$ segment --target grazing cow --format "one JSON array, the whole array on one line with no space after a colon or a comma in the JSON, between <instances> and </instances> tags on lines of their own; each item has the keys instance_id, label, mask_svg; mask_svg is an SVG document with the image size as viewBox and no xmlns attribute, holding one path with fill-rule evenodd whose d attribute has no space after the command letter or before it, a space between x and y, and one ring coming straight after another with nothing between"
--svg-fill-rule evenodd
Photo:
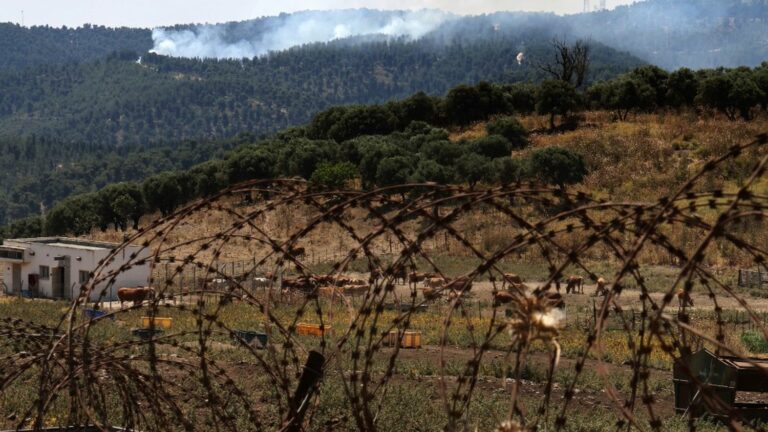
<instances>
[{"instance_id":1,"label":"grazing cow","mask_svg":"<svg viewBox=\"0 0 768 432\"><path fill-rule=\"evenodd\" d=\"M443 278L438 277L435 277L427 279L424 282L424 286L427 287L435 289L435 288L439 288L443 287L446 282L447 281Z\"/></svg>"},{"instance_id":2,"label":"grazing cow","mask_svg":"<svg viewBox=\"0 0 768 432\"><path fill-rule=\"evenodd\" d=\"M310 293L314 291L317 285L316 280L309 277L304 276L296 278L287 278L283 279L282 283L282 287L287 290L293 290L300 291L306 293Z\"/></svg>"},{"instance_id":3,"label":"grazing cow","mask_svg":"<svg viewBox=\"0 0 768 432\"><path fill-rule=\"evenodd\" d=\"M573 292L575 294L583 294L583 277L577 276L571 276L567 279L566 294Z\"/></svg>"},{"instance_id":4,"label":"grazing cow","mask_svg":"<svg viewBox=\"0 0 768 432\"><path fill-rule=\"evenodd\" d=\"M402 280L402 284L406 284L408 277L408 273L406 268L404 267L398 267L394 269L393 268L392 274L395 283L400 283Z\"/></svg>"},{"instance_id":5,"label":"grazing cow","mask_svg":"<svg viewBox=\"0 0 768 432\"><path fill-rule=\"evenodd\" d=\"M506 304L511 302L515 299L515 295L508 291L499 291L494 294L494 301L496 305Z\"/></svg>"},{"instance_id":6,"label":"grazing cow","mask_svg":"<svg viewBox=\"0 0 768 432\"><path fill-rule=\"evenodd\" d=\"M694 303L690 293L681 289L677 291L677 295L679 307L680 310L686 307L694 307Z\"/></svg>"},{"instance_id":7,"label":"grazing cow","mask_svg":"<svg viewBox=\"0 0 768 432\"><path fill-rule=\"evenodd\" d=\"M439 290L431 288L422 288L421 291L422 291L422 295L426 301L432 301L440 299L442 296L442 292Z\"/></svg>"},{"instance_id":8,"label":"grazing cow","mask_svg":"<svg viewBox=\"0 0 768 432\"><path fill-rule=\"evenodd\" d=\"M289 255L295 258L299 257L303 257L306 253L306 251L304 247L293 246L288 249L288 255Z\"/></svg>"},{"instance_id":9,"label":"grazing cow","mask_svg":"<svg viewBox=\"0 0 768 432\"><path fill-rule=\"evenodd\" d=\"M448 292L448 301L450 302L454 302L458 305L462 304L463 299L470 297L470 293L468 291L452 290Z\"/></svg>"},{"instance_id":10,"label":"grazing cow","mask_svg":"<svg viewBox=\"0 0 768 432\"><path fill-rule=\"evenodd\" d=\"M324 275L319 275L315 276L316 282L317 280L318 285L323 286L325 286L334 285L336 276L328 274Z\"/></svg>"},{"instance_id":11,"label":"grazing cow","mask_svg":"<svg viewBox=\"0 0 768 432\"><path fill-rule=\"evenodd\" d=\"M594 296L592 297L603 296L608 296L607 281L603 278L602 277L597 280L596 290Z\"/></svg>"},{"instance_id":12,"label":"grazing cow","mask_svg":"<svg viewBox=\"0 0 768 432\"><path fill-rule=\"evenodd\" d=\"M369 290L369 286L367 285L346 285L341 288L341 290L344 295L348 295L354 297L366 295Z\"/></svg>"},{"instance_id":13,"label":"grazing cow","mask_svg":"<svg viewBox=\"0 0 768 432\"><path fill-rule=\"evenodd\" d=\"M466 291L470 291L473 287L473 281L469 277L464 276L451 280L447 281L445 288L451 290Z\"/></svg>"},{"instance_id":14,"label":"grazing cow","mask_svg":"<svg viewBox=\"0 0 768 432\"><path fill-rule=\"evenodd\" d=\"M137 287L133 288L119 288L117 291L117 295L120 302L121 309L124 302L133 302L133 306L139 306L146 300L151 298L154 294L154 289L149 287Z\"/></svg>"},{"instance_id":15,"label":"grazing cow","mask_svg":"<svg viewBox=\"0 0 768 432\"><path fill-rule=\"evenodd\" d=\"M345 284L345 285L349 286L353 286L357 287L364 286L366 287L369 286L369 282L364 280L358 279L348 279Z\"/></svg>"},{"instance_id":16,"label":"grazing cow","mask_svg":"<svg viewBox=\"0 0 768 432\"><path fill-rule=\"evenodd\" d=\"M415 289L417 285L418 282L423 282L426 278L426 274L417 272L412 272L408 274L409 289L411 286Z\"/></svg>"}]
</instances>

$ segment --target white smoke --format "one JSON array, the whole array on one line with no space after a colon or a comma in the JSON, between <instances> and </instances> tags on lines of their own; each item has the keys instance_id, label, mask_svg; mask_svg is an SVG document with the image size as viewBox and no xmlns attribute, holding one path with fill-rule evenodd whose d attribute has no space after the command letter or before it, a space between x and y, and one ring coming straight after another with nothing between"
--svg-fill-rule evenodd
<instances>
[{"instance_id":1,"label":"white smoke","mask_svg":"<svg viewBox=\"0 0 768 432\"><path fill-rule=\"evenodd\" d=\"M261 22L253 21L233 24L215 25L200 25L181 30L158 28L154 29L152 34L154 46L151 52L166 56L200 58L251 58L309 43L324 42L359 36L376 35L390 37L404 37L417 40L455 16L441 11L431 10L392 12L383 12L367 10L342 10L344 11L305 12L265 19Z\"/></svg>"}]
</instances>

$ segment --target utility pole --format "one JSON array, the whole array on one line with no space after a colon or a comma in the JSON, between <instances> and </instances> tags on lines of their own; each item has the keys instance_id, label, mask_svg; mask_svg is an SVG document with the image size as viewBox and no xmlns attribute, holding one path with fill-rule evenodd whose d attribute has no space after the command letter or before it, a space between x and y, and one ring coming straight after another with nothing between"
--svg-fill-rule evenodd
<instances>
[{"instance_id":1,"label":"utility pole","mask_svg":"<svg viewBox=\"0 0 768 432\"><path fill-rule=\"evenodd\" d=\"M583 8L583 12L586 13L590 12L590 0L584 0Z\"/></svg>"},{"instance_id":2,"label":"utility pole","mask_svg":"<svg viewBox=\"0 0 768 432\"><path fill-rule=\"evenodd\" d=\"M21 25L23 28L24 24L24 12L25 11L21 10Z\"/></svg>"},{"instance_id":3,"label":"utility pole","mask_svg":"<svg viewBox=\"0 0 768 432\"><path fill-rule=\"evenodd\" d=\"M608 0L600 0L600 8L601 10L605 10L607 9L606 2Z\"/></svg>"}]
</instances>

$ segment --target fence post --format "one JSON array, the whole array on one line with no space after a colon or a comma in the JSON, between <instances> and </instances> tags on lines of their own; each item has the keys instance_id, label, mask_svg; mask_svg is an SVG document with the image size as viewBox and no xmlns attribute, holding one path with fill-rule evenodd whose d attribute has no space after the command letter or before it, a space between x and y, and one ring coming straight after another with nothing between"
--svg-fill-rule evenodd
<instances>
[{"instance_id":1,"label":"fence post","mask_svg":"<svg viewBox=\"0 0 768 432\"><path fill-rule=\"evenodd\" d=\"M743 287L742 271L743 270L739 269L738 274L738 285L739 287Z\"/></svg>"}]
</instances>

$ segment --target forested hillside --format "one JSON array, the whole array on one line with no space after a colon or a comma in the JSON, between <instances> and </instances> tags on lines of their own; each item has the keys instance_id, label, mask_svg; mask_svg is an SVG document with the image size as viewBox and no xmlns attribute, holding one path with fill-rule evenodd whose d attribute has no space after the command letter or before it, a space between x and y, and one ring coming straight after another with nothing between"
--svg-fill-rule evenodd
<instances>
[{"instance_id":1,"label":"forested hillside","mask_svg":"<svg viewBox=\"0 0 768 432\"><path fill-rule=\"evenodd\" d=\"M0 71L16 70L20 71L36 65L52 65L87 62L103 58L114 51L129 50L146 53L152 46L151 32L147 29L111 28L87 24L77 28L57 28L45 26L25 27L9 23L0 23Z\"/></svg>"},{"instance_id":2,"label":"forested hillside","mask_svg":"<svg viewBox=\"0 0 768 432\"><path fill-rule=\"evenodd\" d=\"M139 53L125 53L89 64L38 67L24 72L0 74L0 137L53 136L67 142L132 145L195 139L222 139L245 131L265 135L287 126L307 122L314 113L333 105L378 103L421 91L439 96L460 83L473 84L482 80L512 82L542 79L544 75L534 64L552 56L550 40L531 36L523 39L504 38L454 43L444 47L435 46L431 41L411 42L404 41L372 43L352 46L340 43L310 45L251 60L196 60L147 55L138 63ZM613 77L640 64L638 59L595 43L590 78L594 80ZM528 45L528 62L518 66L516 58L521 43Z\"/></svg>"},{"instance_id":3,"label":"forested hillside","mask_svg":"<svg viewBox=\"0 0 768 432\"><path fill-rule=\"evenodd\" d=\"M72 144L49 138L32 137L24 140L0 140L0 225L33 214L38 214L55 202L70 195L92 191L116 182L142 179L162 171L174 169L184 169L212 158L221 157L228 150L244 142L252 142L255 138L246 133L233 139L213 142L205 141L186 141L158 145L151 148L127 145L119 147L97 144Z\"/></svg>"},{"instance_id":4,"label":"forested hillside","mask_svg":"<svg viewBox=\"0 0 768 432\"><path fill-rule=\"evenodd\" d=\"M207 161L186 170L168 171L137 182L113 183L98 191L70 197L58 203L43 218L35 217L13 223L0 236L83 234L94 228L124 230L137 225L144 214L158 211L165 215L195 198L208 196L231 184L247 180L299 176L319 187L339 188L356 178L364 188L428 181L441 183L494 184L534 180L562 186L583 182L592 171L603 173L590 181L600 185L598 191L623 194L656 193L659 188L674 188L687 178L684 173L737 142L763 131L768 105L768 65L753 69L744 68L694 71L683 69L670 73L653 66L644 66L609 81L599 82L580 92L567 80L549 79L538 85L526 84L501 85L485 83L452 88L445 97L431 97L421 92L402 100L381 105L332 107L316 115L308 125L286 129L265 140L243 135L237 142L227 142L224 147L238 146L223 158ZM663 142L651 137L654 128L640 122L634 126L624 123L636 116L673 118L665 128ZM712 183L733 184L743 181L743 168L728 166L711 177ZM532 132L511 115L528 116L528 124L539 124ZM582 113L586 110L599 111L600 124L592 122ZM541 147L531 146L543 136L550 145ZM603 135L603 128L620 132L616 137ZM652 149L657 162L650 163L644 157ZM623 136L621 130L634 131L632 136ZM543 117L530 117L534 112Z\"/></svg>"}]
</instances>

